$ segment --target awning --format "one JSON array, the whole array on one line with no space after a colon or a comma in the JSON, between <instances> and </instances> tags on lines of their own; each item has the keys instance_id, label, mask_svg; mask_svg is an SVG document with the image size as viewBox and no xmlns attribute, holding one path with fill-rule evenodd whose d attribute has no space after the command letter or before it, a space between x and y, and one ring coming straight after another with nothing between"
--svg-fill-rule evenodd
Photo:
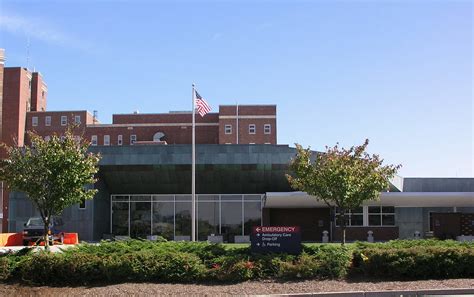
<instances>
[{"instance_id":1,"label":"awning","mask_svg":"<svg viewBox=\"0 0 474 297\"><path fill-rule=\"evenodd\" d=\"M380 205L402 207L474 207L474 192L385 192L381 194L380 201L368 201L362 205ZM267 192L264 207L267 208L308 208L327 207L327 204L303 192Z\"/></svg>"}]
</instances>

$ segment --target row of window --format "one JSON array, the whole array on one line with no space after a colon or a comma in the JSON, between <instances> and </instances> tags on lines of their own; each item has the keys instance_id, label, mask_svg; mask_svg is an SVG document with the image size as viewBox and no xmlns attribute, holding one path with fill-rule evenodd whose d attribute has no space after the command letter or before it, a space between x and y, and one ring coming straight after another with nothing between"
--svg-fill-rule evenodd
<instances>
[{"instance_id":1,"label":"row of window","mask_svg":"<svg viewBox=\"0 0 474 297\"><path fill-rule=\"evenodd\" d=\"M346 226L395 226L395 207L391 206L369 206L367 207L360 207L354 210L346 212ZM340 210L336 209L336 214L335 218L336 222L336 226L340 226L339 217L339 211Z\"/></svg>"},{"instance_id":2,"label":"row of window","mask_svg":"<svg viewBox=\"0 0 474 297\"><path fill-rule=\"evenodd\" d=\"M61 126L66 126L68 123L68 117L66 116L61 116ZM37 125L38 127L39 120L37 116L33 116L32 119L32 126L36 127ZM79 115L75 115L74 118L74 124L78 124L77 125L81 124L81 116ZM51 126L51 116L45 116L45 123L44 121L45 126Z\"/></svg>"},{"instance_id":3,"label":"row of window","mask_svg":"<svg viewBox=\"0 0 474 297\"><path fill-rule=\"evenodd\" d=\"M256 134L256 125L254 124L249 124L248 127L248 133L251 134ZM232 132L233 128L231 124L227 124L226 126L225 124L225 134L232 134ZM265 124L264 127L264 134L271 134L271 124Z\"/></svg>"},{"instance_id":4,"label":"row of window","mask_svg":"<svg viewBox=\"0 0 474 297\"><path fill-rule=\"evenodd\" d=\"M97 146L98 144L98 136L96 135L92 135L91 138L91 145L93 146ZM103 138L103 145L106 146L110 145L110 135L104 135ZM118 135L117 138L117 145L123 145L123 135ZM137 140L137 136L134 134L132 135L130 135L130 144L134 144Z\"/></svg>"}]
</instances>

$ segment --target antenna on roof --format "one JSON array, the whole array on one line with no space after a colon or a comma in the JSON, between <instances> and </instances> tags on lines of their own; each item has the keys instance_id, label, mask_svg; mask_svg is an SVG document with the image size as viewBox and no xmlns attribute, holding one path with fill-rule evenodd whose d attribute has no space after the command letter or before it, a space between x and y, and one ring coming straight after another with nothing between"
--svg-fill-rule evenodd
<instances>
[{"instance_id":1,"label":"antenna on roof","mask_svg":"<svg viewBox=\"0 0 474 297\"><path fill-rule=\"evenodd\" d=\"M98 112L97 110L93 110L93 124L95 124L97 122Z\"/></svg>"},{"instance_id":2,"label":"antenna on roof","mask_svg":"<svg viewBox=\"0 0 474 297\"><path fill-rule=\"evenodd\" d=\"M26 51L27 49L26 58L26 68L29 69L29 62L30 56L29 58L30 52L30 38L31 37L27 36L27 46Z\"/></svg>"}]
</instances>

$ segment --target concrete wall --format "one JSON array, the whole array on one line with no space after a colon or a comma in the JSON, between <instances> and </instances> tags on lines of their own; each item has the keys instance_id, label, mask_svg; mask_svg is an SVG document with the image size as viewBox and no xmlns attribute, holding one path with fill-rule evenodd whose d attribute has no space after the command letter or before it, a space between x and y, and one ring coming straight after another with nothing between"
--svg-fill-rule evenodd
<instances>
[{"instance_id":1,"label":"concrete wall","mask_svg":"<svg viewBox=\"0 0 474 297\"><path fill-rule=\"evenodd\" d=\"M474 178L404 178L403 185L403 191L406 192L474 192Z\"/></svg>"},{"instance_id":2,"label":"concrete wall","mask_svg":"<svg viewBox=\"0 0 474 297\"><path fill-rule=\"evenodd\" d=\"M396 217L396 223L399 227L399 238L404 239L413 239L415 231L422 232L424 228L423 221L423 208L405 207L395 207Z\"/></svg>"},{"instance_id":3,"label":"concrete wall","mask_svg":"<svg viewBox=\"0 0 474 297\"><path fill-rule=\"evenodd\" d=\"M102 239L104 234L110 234L110 221L111 217L110 206L110 193L104 180L99 179L95 186L98 192L94 198L93 203L93 240L98 241Z\"/></svg>"}]
</instances>

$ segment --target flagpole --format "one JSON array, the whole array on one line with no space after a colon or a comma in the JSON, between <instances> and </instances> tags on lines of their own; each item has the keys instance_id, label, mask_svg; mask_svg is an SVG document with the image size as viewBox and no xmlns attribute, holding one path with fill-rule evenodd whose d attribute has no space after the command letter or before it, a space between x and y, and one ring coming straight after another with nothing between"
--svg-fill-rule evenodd
<instances>
[{"instance_id":1,"label":"flagpole","mask_svg":"<svg viewBox=\"0 0 474 297\"><path fill-rule=\"evenodd\" d=\"M196 203L195 194L196 196L195 189L195 86L193 82L192 87L192 217L191 215L192 222L192 226L191 230L192 234L191 239L193 242L196 241L196 236L195 232L196 228Z\"/></svg>"}]
</instances>

